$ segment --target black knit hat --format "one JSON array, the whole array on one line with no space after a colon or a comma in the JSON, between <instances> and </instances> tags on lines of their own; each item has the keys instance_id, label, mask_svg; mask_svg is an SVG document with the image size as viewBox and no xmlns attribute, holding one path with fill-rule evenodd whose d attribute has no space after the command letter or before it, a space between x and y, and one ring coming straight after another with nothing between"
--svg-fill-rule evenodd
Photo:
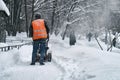
<instances>
[{"instance_id":1,"label":"black knit hat","mask_svg":"<svg viewBox=\"0 0 120 80\"><path fill-rule=\"evenodd\" d=\"M41 17L41 15L39 14L35 14L35 18L37 19L40 19Z\"/></svg>"}]
</instances>

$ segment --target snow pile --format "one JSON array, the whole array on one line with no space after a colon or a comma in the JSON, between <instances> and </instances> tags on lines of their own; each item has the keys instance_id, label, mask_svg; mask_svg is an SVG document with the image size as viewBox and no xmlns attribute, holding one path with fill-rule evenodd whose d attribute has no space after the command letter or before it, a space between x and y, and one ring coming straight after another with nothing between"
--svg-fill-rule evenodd
<instances>
[{"instance_id":1,"label":"snow pile","mask_svg":"<svg viewBox=\"0 0 120 80\"><path fill-rule=\"evenodd\" d=\"M20 60L23 62L30 62L32 58L31 59L32 55L32 44L31 46L25 45L27 46L22 46L19 51L20 53Z\"/></svg>"},{"instance_id":2,"label":"snow pile","mask_svg":"<svg viewBox=\"0 0 120 80\"><path fill-rule=\"evenodd\" d=\"M32 38L28 38L26 33L24 32L20 32L22 33L17 33L16 36L12 37L14 36L7 36L6 41L7 44L12 45L18 45L26 43L32 42Z\"/></svg>"},{"instance_id":3,"label":"snow pile","mask_svg":"<svg viewBox=\"0 0 120 80\"><path fill-rule=\"evenodd\" d=\"M4 43L0 43L0 47L8 46L8 44Z\"/></svg>"},{"instance_id":4,"label":"snow pile","mask_svg":"<svg viewBox=\"0 0 120 80\"><path fill-rule=\"evenodd\" d=\"M62 47L69 47L69 38L65 38L65 40L62 40L62 37L60 35L56 36L54 34L50 36L50 38L49 43L53 43L49 46L54 47L56 47L51 45L56 44Z\"/></svg>"},{"instance_id":5,"label":"snow pile","mask_svg":"<svg viewBox=\"0 0 120 80\"><path fill-rule=\"evenodd\" d=\"M20 32L22 33L17 33L15 37L11 36L7 36L7 41L11 41L9 40L13 41L11 40L16 41L14 40L18 41L22 41L26 40L27 42L27 40L32 41L32 38L28 38L26 33L24 32Z\"/></svg>"},{"instance_id":6,"label":"snow pile","mask_svg":"<svg viewBox=\"0 0 120 80\"><path fill-rule=\"evenodd\" d=\"M2 52L0 55L0 71L4 70L17 64L19 60L19 53L17 49L13 49L13 50L6 52Z\"/></svg>"},{"instance_id":7,"label":"snow pile","mask_svg":"<svg viewBox=\"0 0 120 80\"><path fill-rule=\"evenodd\" d=\"M10 13L6 5L3 0L0 0L0 10L2 10L6 12L9 17Z\"/></svg>"}]
</instances>

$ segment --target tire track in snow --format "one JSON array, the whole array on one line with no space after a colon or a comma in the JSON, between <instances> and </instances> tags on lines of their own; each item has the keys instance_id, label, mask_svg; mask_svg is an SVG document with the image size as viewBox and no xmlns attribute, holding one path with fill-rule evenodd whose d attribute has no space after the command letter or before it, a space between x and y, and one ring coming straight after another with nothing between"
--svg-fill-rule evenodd
<instances>
[{"instance_id":1,"label":"tire track in snow","mask_svg":"<svg viewBox=\"0 0 120 80\"><path fill-rule=\"evenodd\" d=\"M120 67L118 66L117 68L117 65L104 65L98 64L100 65L96 64L89 63L89 64L85 63L88 61L89 62L90 60L90 62L94 60L95 59L92 59L88 58L90 59L83 61L85 60L80 59L80 60L75 59L67 58L60 56L54 56L54 60L53 60L56 65L58 65L58 69L59 68L61 69L63 74L60 76L62 77L57 80L106 80L104 79L109 80L120 80L120 74L116 74L120 72Z\"/></svg>"},{"instance_id":2,"label":"tire track in snow","mask_svg":"<svg viewBox=\"0 0 120 80\"><path fill-rule=\"evenodd\" d=\"M65 74L65 69L61 66L62 65L58 63L58 60L54 59L52 59L53 62L55 66L59 69L60 69L61 73L59 77L58 76L57 80L65 80L63 79Z\"/></svg>"},{"instance_id":3,"label":"tire track in snow","mask_svg":"<svg viewBox=\"0 0 120 80\"><path fill-rule=\"evenodd\" d=\"M93 75L86 74L86 72L84 68L82 69L81 70L79 64L80 64L77 60L69 58L65 58L61 56L62 57L58 56L60 57L56 56L53 56L55 57L53 61L54 61L54 62L58 67L59 68L61 69L63 74L60 76L62 77L57 80L85 80L90 79L96 77Z\"/></svg>"}]
</instances>

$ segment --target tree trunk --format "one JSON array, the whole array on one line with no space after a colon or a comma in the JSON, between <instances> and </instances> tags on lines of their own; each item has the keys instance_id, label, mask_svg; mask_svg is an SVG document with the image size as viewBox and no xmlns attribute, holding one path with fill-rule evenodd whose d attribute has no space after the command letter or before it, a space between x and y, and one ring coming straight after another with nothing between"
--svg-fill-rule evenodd
<instances>
[{"instance_id":1,"label":"tree trunk","mask_svg":"<svg viewBox=\"0 0 120 80\"><path fill-rule=\"evenodd\" d=\"M32 3L32 13L31 22L32 22L34 15L34 4L35 0L33 0Z\"/></svg>"},{"instance_id":2,"label":"tree trunk","mask_svg":"<svg viewBox=\"0 0 120 80\"><path fill-rule=\"evenodd\" d=\"M62 39L63 40L64 40L67 32L67 30L69 26L67 23L66 28L63 34Z\"/></svg>"},{"instance_id":3,"label":"tree trunk","mask_svg":"<svg viewBox=\"0 0 120 80\"><path fill-rule=\"evenodd\" d=\"M6 31L5 30L1 30L0 33L0 42L4 42L5 44L6 40Z\"/></svg>"},{"instance_id":4,"label":"tree trunk","mask_svg":"<svg viewBox=\"0 0 120 80\"><path fill-rule=\"evenodd\" d=\"M54 0L53 3L53 8L52 17L51 28L51 32L50 33L52 34L54 30L54 24L55 20L54 22L55 18L55 9L57 5L57 0Z\"/></svg>"},{"instance_id":5,"label":"tree trunk","mask_svg":"<svg viewBox=\"0 0 120 80\"><path fill-rule=\"evenodd\" d=\"M28 31L29 31L28 27L28 23L27 14L27 2L28 1L24 0L25 7L25 11L26 23L26 30L27 36L29 36Z\"/></svg>"}]
</instances>

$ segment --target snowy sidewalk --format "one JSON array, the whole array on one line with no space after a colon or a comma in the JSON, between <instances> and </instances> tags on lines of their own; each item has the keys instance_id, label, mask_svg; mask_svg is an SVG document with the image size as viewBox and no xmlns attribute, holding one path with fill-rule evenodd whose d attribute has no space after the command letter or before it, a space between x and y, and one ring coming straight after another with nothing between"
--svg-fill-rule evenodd
<instances>
[{"instance_id":1,"label":"snowy sidewalk","mask_svg":"<svg viewBox=\"0 0 120 80\"><path fill-rule=\"evenodd\" d=\"M66 43L68 42L59 41L60 39L59 40L51 39L50 43L51 45L52 55L53 57L52 62L46 62L44 66L40 66L38 63L34 66L29 65L31 62L32 49L32 45L30 46L27 45L20 48L19 50L15 49L6 53L4 53L0 54L0 79L3 80L49 80L47 79L52 80L120 80L120 63L119 65L120 57L120 53L119 55L120 50L115 48L113 48L113 52L107 52L106 50L102 51L99 48L99 47L95 41L94 41L90 43L84 40L83 41L81 40L74 46L68 46ZM103 46L105 47L104 43Z\"/></svg>"},{"instance_id":2,"label":"snowy sidewalk","mask_svg":"<svg viewBox=\"0 0 120 80\"><path fill-rule=\"evenodd\" d=\"M46 63L46 65L45 66L41 66L38 64L34 66L28 65L18 65L11 67L7 69L2 73L5 73L1 76L1 80L48 80L46 79L53 80L57 80L57 79L60 75L60 71L51 63Z\"/></svg>"},{"instance_id":3,"label":"snowy sidewalk","mask_svg":"<svg viewBox=\"0 0 120 80\"><path fill-rule=\"evenodd\" d=\"M20 50L15 49L11 51L2 53L1 55L0 53L0 65L1 63L0 70L0 80L49 80L47 79L52 80L57 80L61 74L61 72L57 66L56 68L56 65L52 62L45 62L45 65L41 66L41 65L38 64L40 63L36 63L36 65L30 65L31 61L31 55L32 49L32 45L30 46L24 46L20 48Z\"/></svg>"},{"instance_id":4,"label":"snowy sidewalk","mask_svg":"<svg viewBox=\"0 0 120 80\"><path fill-rule=\"evenodd\" d=\"M53 50L54 59L57 63L64 71L62 80L120 80L120 66L119 62L120 60L120 56L119 52L120 50L115 48L112 50L115 52L107 52L106 50L102 51L100 50L98 45L97 45L95 41L90 43L84 40L80 40L79 45L77 42L77 45L73 46L66 46L59 41L60 42L59 44L57 40L54 40L53 42L52 40L53 46L57 46L56 47L52 47L54 51ZM106 47L105 45L102 46Z\"/></svg>"}]
</instances>

